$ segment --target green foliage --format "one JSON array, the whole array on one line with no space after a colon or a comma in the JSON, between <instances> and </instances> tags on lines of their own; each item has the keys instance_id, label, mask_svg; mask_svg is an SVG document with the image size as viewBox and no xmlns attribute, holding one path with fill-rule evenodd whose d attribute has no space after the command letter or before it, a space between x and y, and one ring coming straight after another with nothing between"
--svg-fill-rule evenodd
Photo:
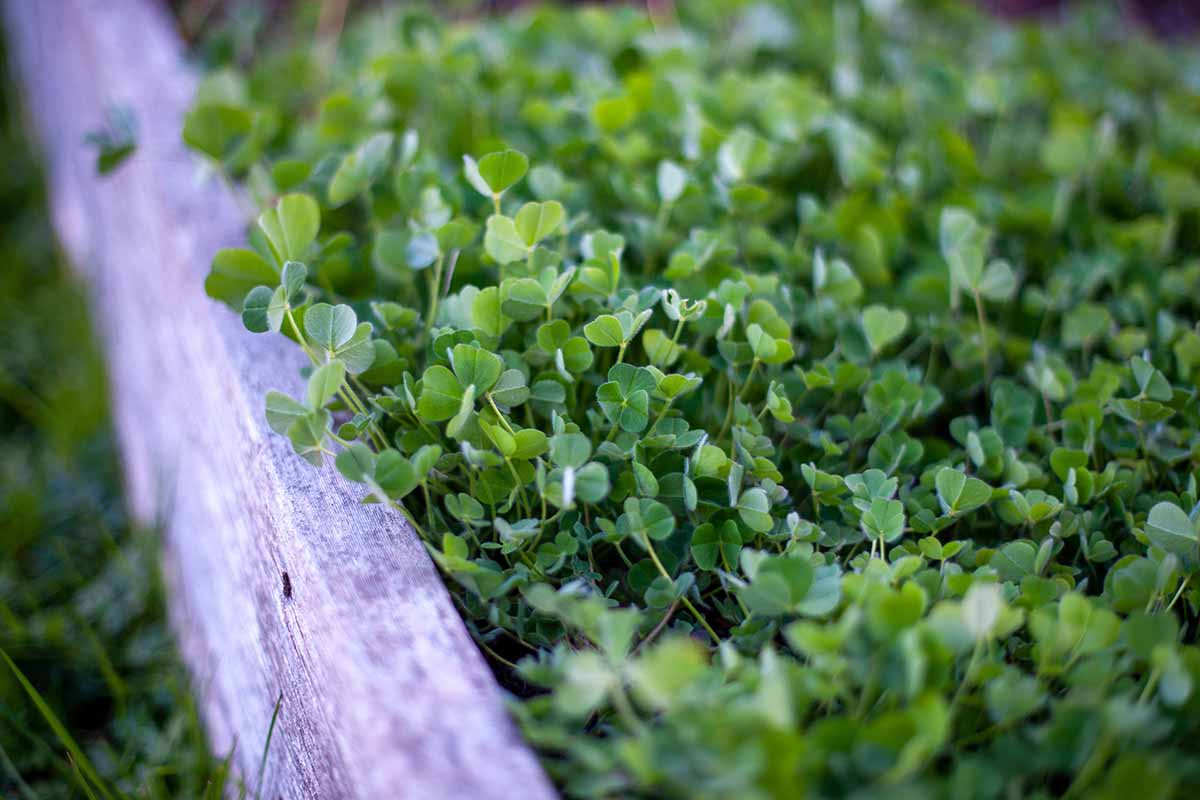
<instances>
[{"instance_id":1,"label":"green foliage","mask_svg":"<svg viewBox=\"0 0 1200 800\"><path fill-rule=\"evenodd\" d=\"M306 402L271 393L266 418L312 463L327 462L411 519L458 596L467 623L518 700L514 712L568 796L778 797L877 794L998 797L1148 791L1184 796L1200 787L1199 623L1200 307L1200 150L1194 50L1165 51L1134 38L1096 48L1103 15L1040 31L998 27L955 5L906 2L677 3L679 28L636 9L540 10L458 26L413 11L370 20L348 32L331 84L280 85L278 55L224 76L239 92L202 91L192 122L202 150L241 176L267 209L247 251L217 254L208 292L242 310L251 329L277 330L303 345L313 370ZM198 117L236 94L239 138L222 141Z\"/></svg>"},{"instance_id":2,"label":"green foliage","mask_svg":"<svg viewBox=\"0 0 1200 800\"><path fill-rule=\"evenodd\" d=\"M96 169L99 174L106 175L114 170L137 150L137 121L131 110L123 106L111 106L105 109L105 121L102 127L87 134L85 141L97 149Z\"/></svg>"}]
</instances>

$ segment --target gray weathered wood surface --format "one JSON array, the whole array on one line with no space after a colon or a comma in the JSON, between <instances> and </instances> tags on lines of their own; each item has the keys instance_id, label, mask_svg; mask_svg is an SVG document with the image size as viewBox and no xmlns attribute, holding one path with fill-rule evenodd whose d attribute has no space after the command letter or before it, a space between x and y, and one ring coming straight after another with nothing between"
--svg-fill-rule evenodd
<instances>
[{"instance_id":1,"label":"gray weathered wood surface","mask_svg":"<svg viewBox=\"0 0 1200 800\"><path fill-rule=\"evenodd\" d=\"M552 798L547 779L505 712L499 691L418 539L397 514L357 504L359 492L331 469L312 469L266 428L261 398L270 387L300 395L300 353L284 341L246 333L232 313L203 296L202 280L213 251L242 242L245 220L230 193L201 174L180 141L181 119L196 84L167 14L154 0L4 0L9 45L45 155L53 217L65 250L89 282L110 366L114 412L131 508L142 521L162 520L172 617L216 752L236 747L235 764L253 782L276 700L282 698L262 798ZM106 179L94 174L93 152L82 140L113 104L129 107L141 128L139 152ZM290 599L283 594L284 573L292 586Z\"/></svg>"}]
</instances>

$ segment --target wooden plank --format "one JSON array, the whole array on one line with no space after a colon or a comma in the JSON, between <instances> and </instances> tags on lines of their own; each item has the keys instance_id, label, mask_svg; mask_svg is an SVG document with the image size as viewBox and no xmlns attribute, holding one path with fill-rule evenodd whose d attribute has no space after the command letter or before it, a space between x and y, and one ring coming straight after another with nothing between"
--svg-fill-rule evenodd
<instances>
[{"instance_id":1,"label":"wooden plank","mask_svg":"<svg viewBox=\"0 0 1200 800\"><path fill-rule=\"evenodd\" d=\"M166 12L151 0L6 0L5 14L11 50L45 154L53 218L67 254L89 281L110 366L114 412L131 509L142 522L162 520L173 623L197 686L204 718L217 753L235 747L238 771L253 783L277 697L282 700L261 798L547 798L555 793L505 712L498 687L468 634L419 539L399 514L357 504L358 490L328 469L308 467L264 424L263 395L271 387L300 395L299 352L281 339L248 334L234 315L203 296L202 280L214 250L242 242L246 220L229 191L202 174L180 141L181 120L196 83L183 65L183 49ZM129 108L141 129L137 154L107 178L97 176L84 136L113 104Z\"/></svg>"}]
</instances>

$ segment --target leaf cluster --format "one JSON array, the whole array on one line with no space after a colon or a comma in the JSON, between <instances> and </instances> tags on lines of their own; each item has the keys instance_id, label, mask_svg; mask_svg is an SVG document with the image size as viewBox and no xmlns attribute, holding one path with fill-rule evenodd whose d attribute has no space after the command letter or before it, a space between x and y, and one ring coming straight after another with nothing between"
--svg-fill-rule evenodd
<instances>
[{"instance_id":1,"label":"leaf cluster","mask_svg":"<svg viewBox=\"0 0 1200 800\"><path fill-rule=\"evenodd\" d=\"M988 797L1139 790L1167 796L1200 787L1200 648L1200 489L1200 261L1200 109L1177 61L1196 57L1136 40L1095 48L1096 16L1040 32L999 26L953 4L904 2L763 4L679 3L677 25L632 10L540 10L459 27L414 11L372 19L350 33L331 86L295 82L295 50L207 78L184 136L242 179L264 208L246 249L216 254L207 290L241 310L249 328L282 332L309 356L306 398L269 397L269 422L315 465L326 461L408 516L455 589L466 622L507 683L522 686L515 714L569 796L840 796L863 789Z\"/></svg>"}]
</instances>

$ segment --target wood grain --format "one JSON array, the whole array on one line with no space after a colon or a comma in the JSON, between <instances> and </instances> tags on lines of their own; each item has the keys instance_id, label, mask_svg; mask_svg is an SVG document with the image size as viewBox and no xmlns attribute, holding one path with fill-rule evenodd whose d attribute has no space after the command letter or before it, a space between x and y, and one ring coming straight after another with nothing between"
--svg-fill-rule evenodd
<instances>
[{"instance_id":1,"label":"wood grain","mask_svg":"<svg viewBox=\"0 0 1200 800\"><path fill-rule=\"evenodd\" d=\"M329 468L313 470L265 427L262 396L272 387L299 396L301 354L281 339L246 333L235 315L205 297L201 282L214 251L243 241L246 219L232 194L205 174L180 142L181 119L196 84L167 13L151 0L5 0L8 42L45 155L54 223L69 258L88 279L110 366L114 413L131 511L142 521L162 521L172 620L196 685L205 721L217 753L235 748L235 765L253 783L275 703L282 698L261 798L550 798L555 793L505 712L499 689L468 634L418 537L397 514L358 504L359 491ZM98 176L84 138L112 104L130 108L140 128L137 154L107 178Z\"/></svg>"}]
</instances>

